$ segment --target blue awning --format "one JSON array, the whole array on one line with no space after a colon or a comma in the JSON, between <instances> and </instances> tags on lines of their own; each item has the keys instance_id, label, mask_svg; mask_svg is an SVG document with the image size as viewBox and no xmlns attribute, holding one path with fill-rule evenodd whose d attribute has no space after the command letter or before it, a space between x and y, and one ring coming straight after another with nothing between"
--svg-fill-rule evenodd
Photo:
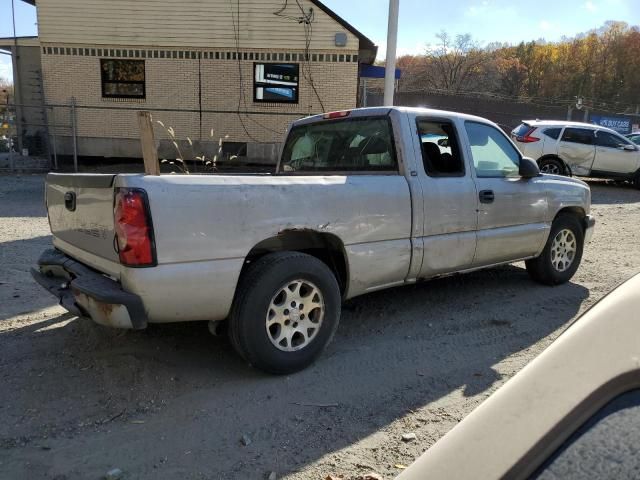
<instances>
[{"instance_id":1,"label":"blue awning","mask_svg":"<svg viewBox=\"0 0 640 480\"><path fill-rule=\"evenodd\" d=\"M385 67L380 66L368 65L362 64L360 68L360 76L363 78L373 78L380 79L385 78ZM401 69L396 69L395 75L396 80L401 78Z\"/></svg>"}]
</instances>

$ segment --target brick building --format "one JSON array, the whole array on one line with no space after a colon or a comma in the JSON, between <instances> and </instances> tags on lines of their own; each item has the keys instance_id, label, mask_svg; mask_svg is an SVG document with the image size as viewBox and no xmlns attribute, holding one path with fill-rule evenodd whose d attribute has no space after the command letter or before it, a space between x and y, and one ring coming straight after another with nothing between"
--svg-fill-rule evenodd
<instances>
[{"instance_id":1,"label":"brick building","mask_svg":"<svg viewBox=\"0 0 640 480\"><path fill-rule=\"evenodd\" d=\"M42 86L45 104L51 105L48 121L54 125L70 125L71 109L65 106L74 103L78 154L83 156L140 157L135 111L144 109L153 111L154 118L173 128L180 139L191 138L201 151L214 149L220 137L224 139L225 151L258 160L273 160L288 124L297 118L313 113L353 108L357 104L359 63L373 63L377 48L371 41L317 0L143 0L24 0L37 6ZM58 153L71 154L73 143L67 128L56 135ZM159 128L160 154L170 156L173 150L167 133Z\"/></svg>"}]
</instances>

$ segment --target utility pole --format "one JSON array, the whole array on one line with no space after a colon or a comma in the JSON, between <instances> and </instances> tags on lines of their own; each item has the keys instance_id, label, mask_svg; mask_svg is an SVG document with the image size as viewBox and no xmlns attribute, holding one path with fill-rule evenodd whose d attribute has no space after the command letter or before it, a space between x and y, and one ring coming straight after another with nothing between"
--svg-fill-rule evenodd
<instances>
[{"instance_id":1,"label":"utility pole","mask_svg":"<svg viewBox=\"0 0 640 480\"><path fill-rule=\"evenodd\" d=\"M394 106L395 77L397 41L398 32L399 0L389 0L389 8L388 31L387 45L386 66L385 79L384 102L385 106Z\"/></svg>"}]
</instances>

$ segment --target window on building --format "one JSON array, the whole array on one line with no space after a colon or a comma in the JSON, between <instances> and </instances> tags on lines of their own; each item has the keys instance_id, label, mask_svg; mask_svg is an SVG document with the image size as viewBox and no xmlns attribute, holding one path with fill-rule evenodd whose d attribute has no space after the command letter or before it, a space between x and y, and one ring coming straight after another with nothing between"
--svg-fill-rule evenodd
<instances>
[{"instance_id":1,"label":"window on building","mask_svg":"<svg viewBox=\"0 0 640 480\"><path fill-rule=\"evenodd\" d=\"M285 174L323 172L385 172L397 174L398 170L389 117L369 117L323 122L298 126L292 129L283 151L280 172Z\"/></svg>"},{"instance_id":2,"label":"window on building","mask_svg":"<svg viewBox=\"0 0 640 480\"><path fill-rule=\"evenodd\" d=\"M283 103L298 103L299 87L299 64L275 64L255 63L254 86L254 102Z\"/></svg>"},{"instance_id":3,"label":"window on building","mask_svg":"<svg viewBox=\"0 0 640 480\"><path fill-rule=\"evenodd\" d=\"M121 60L101 59L102 96L105 98L137 98L144 99L146 96L145 79L145 60Z\"/></svg>"}]
</instances>

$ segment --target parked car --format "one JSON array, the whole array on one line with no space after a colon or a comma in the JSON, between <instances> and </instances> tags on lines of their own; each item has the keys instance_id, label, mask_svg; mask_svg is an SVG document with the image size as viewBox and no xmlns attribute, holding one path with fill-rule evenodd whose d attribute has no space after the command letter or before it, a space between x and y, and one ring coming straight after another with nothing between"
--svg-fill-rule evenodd
<instances>
[{"instance_id":1,"label":"parked car","mask_svg":"<svg viewBox=\"0 0 640 480\"><path fill-rule=\"evenodd\" d=\"M49 174L46 181L46 201L55 250L45 251L32 275L71 311L110 327L142 329L148 324L197 320L228 321L229 337L238 352L252 365L272 373L289 373L308 366L328 344L338 327L342 300L386 288L465 271L524 260L532 279L551 286L571 280L596 221L590 216L590 187L578 180L541 174L535 162L522 156L510 139L494 124L482 118L427 109L375 108L332 113L299 120L291 126L275 175L235 176L174 176ZM446 138L451 153L443 154L440 145Z\"/></svg>"},{"instance_id":2,"label":"parked car","mask_svg":"<svg viewBox=\"0 0 640 480\"><path fill-rule=\"evenodd\" d=\"M622 180L632 182L636 188L640 188L640 148L630 140L610 129L591 124L572 122L534 120L536 121L525 121L511 132L511 136L523 154L536 160L544 173Z\"/></svg>"},{"instance_id":3,"label":"parked car","mask_svg":"<svg viewBox=\"0 0 640 480\"><path fill-rule=\"evenodd\" d=\"M573 324L545 351L511 379L423 454L419 459L399 476L397 480L447 479L523 479L566 480L581 479L638 479L640 470L640 361L638 356L640 341L640 274L621 286L598 303Z\"/></svg>"},{"instance_id":4,"label":"parked car","mask_svg":"<svg viewBox=\"0 0 640 480\"><path fill-rule=\"evenodd\" d=\"M636 132L626 135L626 139L627 138L637 145L640 144L640 132Z\"/></svg>"}]
</instances>

